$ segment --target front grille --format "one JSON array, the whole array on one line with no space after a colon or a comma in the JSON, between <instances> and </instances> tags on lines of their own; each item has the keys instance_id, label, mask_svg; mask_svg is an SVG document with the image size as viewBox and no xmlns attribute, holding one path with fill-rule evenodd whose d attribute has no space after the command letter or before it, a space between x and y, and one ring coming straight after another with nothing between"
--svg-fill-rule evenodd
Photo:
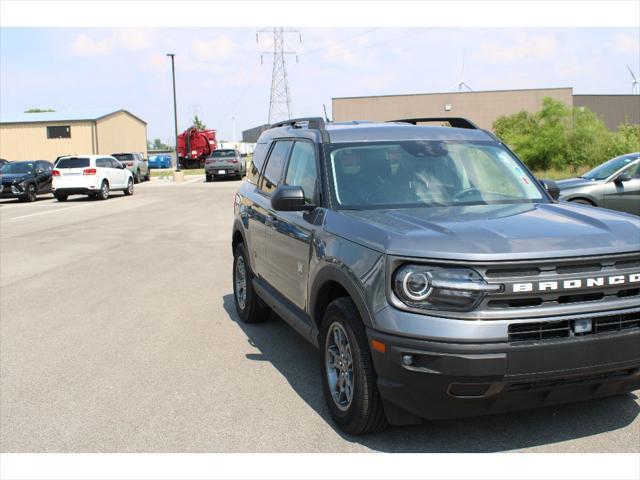
<instances>
[{"instance_id":1,"label":"front grille","mask_svg":"<svg viewBox=\"0 0 640 480\"><path fill-rule=\"evenodd\" d=\"M634 313L620 314L591 318L592 322L592 328L590 332L576 334L574 331L575 320L569 320L546 322L517 323L509 325L509 342L513 343L518 342L536 342L578 336L596 335L609 332L615 332L625 330L640 329L640 312L632 312Z\"/></svg>"},{"instance_id":2,"label":"front grille","mask_svg":"<svg viewBox=\"0 0 640 480\"><path fill-rule=\"evenodd\" d=\"M520 318L581 313L640 305L640 285L630 278L640 272L640 253L635 253L594 257L589 257L495 264L487 264L476 268L489 284L501 285L501 290L486 296L474 312L477 318ZM616 276L624 276L625 282L616 282L610 280ZM526 289L515 288L526 284Z\"/></svg>"}]
</instances>

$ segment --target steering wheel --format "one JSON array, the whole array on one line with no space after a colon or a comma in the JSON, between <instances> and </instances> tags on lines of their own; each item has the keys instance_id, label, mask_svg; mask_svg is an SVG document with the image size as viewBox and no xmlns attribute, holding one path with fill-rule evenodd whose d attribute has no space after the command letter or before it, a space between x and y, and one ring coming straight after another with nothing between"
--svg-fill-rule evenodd
<instances>
[{"instance_id":1,"label":"steering wheel","mask_svg":"<svg viewBox=\"0 0 640 480\"><path fill-rule=\"evenodd\" d=\"M475 196L482 197L481 193L478 189L474 187L470 187L463 190L457 193L454 197L454 201L459 201L467 197L471 196Z\"/></svg>"}]
</instances>

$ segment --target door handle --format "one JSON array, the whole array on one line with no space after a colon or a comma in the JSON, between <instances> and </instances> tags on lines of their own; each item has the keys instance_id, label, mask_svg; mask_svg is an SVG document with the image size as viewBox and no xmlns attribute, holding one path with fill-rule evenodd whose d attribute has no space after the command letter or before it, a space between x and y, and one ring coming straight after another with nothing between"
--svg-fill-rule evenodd
<instances>
[{"instance_id":1,"label":"door handle","mask_svg":"<svg viewBox=\"0 0 640 480\"><path fill-rule=\"evenodd\" d=\"M275 216L268 214L266 220L266 225L275 227L279 222L279 220Z\"/></svg>"}]
</instances>

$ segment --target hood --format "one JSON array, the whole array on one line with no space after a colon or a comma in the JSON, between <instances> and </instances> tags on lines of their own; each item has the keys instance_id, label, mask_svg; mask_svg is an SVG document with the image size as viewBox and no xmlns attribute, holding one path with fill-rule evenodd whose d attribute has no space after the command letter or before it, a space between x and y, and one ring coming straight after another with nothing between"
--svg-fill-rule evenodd
<instances>
[{"instance_id":1,"label":"hood","mask_svg":"<svg viewBox=\"0 0 640 480\"><path fill-rule=\"evenodd\" d=\"M562 190L565 190L571 188L579 187L596 184L600 181L595 180L591 180L582 178L571 178L569 179L560 180L556 181L557 186Z\"/></svg>"},{"instance_id":2,"label":"hood","mask_svg":"<svg viewBox=\"0 0 640 480\"><path fill-rule=\"evenodd\" d=\"M29 178L33 176L33 174L23 173L15 173L11 174L0 174L0 180L2 183L6 183L13 182Z\"/></svg>"},{"instance_id":3,"label":"hood","mask_svg":"<svg viewBox=\"0 0 640 480\"><path fill-rule=\"evenodd\" d=\"M416 257L461 260L520 260L606 254L640 251L640 217L576 204L544 204L438 207L357 211L331 211L326 220L325 227L328 231L376 250L396 255Z\"/></svg>"}]
</instances>

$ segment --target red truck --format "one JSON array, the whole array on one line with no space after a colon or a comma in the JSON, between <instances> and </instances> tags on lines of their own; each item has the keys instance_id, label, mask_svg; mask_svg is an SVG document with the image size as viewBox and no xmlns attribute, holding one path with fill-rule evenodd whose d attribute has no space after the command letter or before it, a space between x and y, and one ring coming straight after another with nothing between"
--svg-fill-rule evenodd
<instances>
[{"instance_id":1,"label":"red truck","mask_svg":"<svg viewBox=\"0 0 640 480\"><path fill-rule=\"evenodd\" d=\"M178 135L177 146L178 160L182 168L203 168L205 160L217 147L216 130L199 130L195 127L190 127L182 133Z\"/></svg>"}]
</instances>

